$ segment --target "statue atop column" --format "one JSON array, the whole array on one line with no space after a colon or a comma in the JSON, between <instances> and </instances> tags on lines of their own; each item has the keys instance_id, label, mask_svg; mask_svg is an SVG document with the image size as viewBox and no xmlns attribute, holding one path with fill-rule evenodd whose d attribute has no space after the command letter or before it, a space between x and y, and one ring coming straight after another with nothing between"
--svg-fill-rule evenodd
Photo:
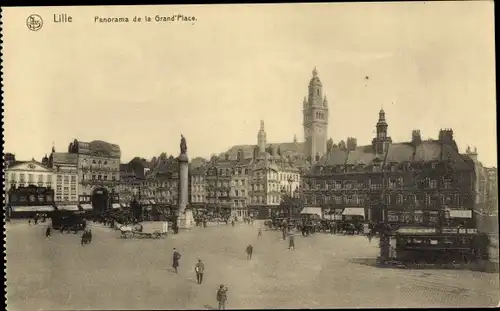
<instances>
[{"instance_id":1,"label":"statue atop column","mask_svg":"<svg viewBox=\"0 0 500 311\"><path fill-rule=\"evenodd\" d=\"M186 154L187 152L187 145L185 137L181 134L180 149L181 154Z\"/></svg>"}]
</instances>

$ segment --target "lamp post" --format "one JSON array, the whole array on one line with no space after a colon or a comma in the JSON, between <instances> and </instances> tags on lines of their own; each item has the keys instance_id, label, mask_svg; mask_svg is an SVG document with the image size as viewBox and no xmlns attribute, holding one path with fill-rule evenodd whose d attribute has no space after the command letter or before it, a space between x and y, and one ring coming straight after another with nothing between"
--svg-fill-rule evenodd
<instances>
[{"instance_id":1,"label":"lamp post","mask_svg":"<svg viewBox=\"0 0 500 311\"><path fill-rule=\"evenodd\" d=\"M293 194L292 185L293 181L292 177L289 177L288 181L289 185L290 193L290 201L291 199L288 209L288 215L290 222L292 218L292 210L293 198Z\"/></svg>"}]
</instances>

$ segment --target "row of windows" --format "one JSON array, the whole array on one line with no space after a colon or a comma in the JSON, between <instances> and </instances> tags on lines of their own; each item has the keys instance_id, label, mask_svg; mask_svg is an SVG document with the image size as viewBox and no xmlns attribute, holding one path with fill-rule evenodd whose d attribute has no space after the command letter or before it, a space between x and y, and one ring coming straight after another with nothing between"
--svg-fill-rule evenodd
<instances>
[{"instance_id":1,"label":"row of windows","mask_svg":"<svg viewBox=\"0 0 500 311\"><path fill-rule=\"evenodd\" d=\"M323 120L325 119L325 114L322 112L316 112L316 119Z\"/></svg>"},{"instance_id":2,"label":"row of windows","mask_svg":"<svg viewBox=\"0 0 500 311\"><path fill-rule=\"evenodd\" d=\"M225 181L221 182L221 181L214 182L216 181L209 181L208 185L212 187L215 187L216 186L220 188L221 187L227 187L225 188L229 187L229 182Z\"/></svg>"},{"instance_id":3,"label":"row of windows","mask_svg":"<svg viewBox=\"0 0 500 311\"><path fill-rule=\"evenodd\" d=\"M378 190L382 189L382 184L379 180L373 181L369 180L365 181L348 181L334 181L326 183L315 183L313 187L317 190L323 189L326 190L341 190L360 189L364 189L368 185L369 190ZM386 186L390 189L404 188L404 183L403 178L398 178L394 179L389 179ZM438 180L430 179L431 178L426 178L418 183L427 189L436 189L438 185ZM441 182L441 187L448 189L452 188L452 180L448 178L444 178Z\"/></svg>"},{"instance_id":4,"label":"row of windows","mask_svg":"<svg viewBox=\"0 0 500 311\"><path fill-rule=\"evenodd\" d=\"M268 195L267 198L267 202L265 200L266 197L262 196L252 196L251 201L253 203L262 204L266 203L272 204L276 204L280 203L281 199L280 196L274 195Z\"/></svg>"},{"instance_id":5,"label":"row of windows","mask_svg":"<svg viewBox=\"0 0 500 311\"><path fill-rule=\"evenodd\" d=\"M46 187L50 188L52 187L52 183L50 182L40 182L34 183L36 182L30 182L26 183L22 182L17 183L15 180L10 180L11 187L15 185L16 185L19 187L24 187L28 185L35 185L39 187Z\"/></svg>"},{"instance_id":6,"label":"row of windows","mask_svg":"<svg viewBox=\"0 0 500 311\"><path fill-rule=\"evenodd\" d=\"M204 192L205 190L205 186L203 185L193 185L192 188L193 191L198 192Z\"/></svg>"},{"instance_id":7,"label":"row of windows","mask_svg":"<svg viewBox=\"0 0 500 311\"><path fill-rule=\"evenodd\" d=\"M208 199L208 203L211 204L221 204L225 205L230 204L231 201L226 199Z\"/></svg>"},{"instance_id":8,"label":"row of windows","mask_svg":"<svg viewBox=\"0 0 500 311\"><path fill-rule=\"evenodd\" d=\"M107 175L92 175L92 180L109 180ZM113 175L111 180L116 181L116 177L117 176Z\"/></svg>"},{"instance_id":9,"label":"row of windows","mask_svg":"<svg viewBox=\"0 0 500 311\"><path fill-rule=\"evenodd\" d=\"M418 195L412 194L406 197L401 194L387 194L384 199L384 203L389 205L392 204L400 205L407 204L413 204L417 206L422 205L428 207L432 206L437 203L444 205L452 205L456 207L462 206L463 202L460 194L440 195L437 199L433 199L430 194ZM331 196L321 195L317 195L311 198L305 197L306 201L313 201L312 203L320 204L325 203L333 203L340 204L344 203L353 204L365 204L365 196L353 194L354 195L337 195Z\"/></svg>"},{"instance_id":10,"label":"row of windows","mask_svg":"<svg viewBox=\"0 0 500 311\"><path fill-rule=\"evenodd\" d=\"M66 201L75 202L77 201L77 196L61 195L56 195L56 201L58 202L62 202Z\"/></svg>"},{"instance_id":11,"label":"row of windows","mask_svg":"<svg viewBox=\"0 0 500 311\"><path fill-rule=\"evenodd\" d=\"M205 197L200 195L192 195L192 202L198 202L196 203L205 202Z\"/></svg>"},{"instance_id":12,"label":"row of windows","mask_svg":"<svg viewBox=\"0 0 500 311\"><path fill-rule=\"evenodd\" d=\"M71 179L71 183L76 183L77 181L77 176L75 175L70 176L64 175L57 175L57 183L62 183L64 179L64 183L69 183Z\"/></svg>"},{"instance_id":13,"label":"row of windows","mask_svg":"<svg viewBox=\"0 0 500 311\"><path fill-rule=\"evenodd\" d=\"M244 207L246 205L246 201L244 200L234 200L233 205L235 207Z\"/></svg>"},{"instance_id":14,"label":"row of windows","mask_svg":"<svg viewBox=\"0 0 500 311\"><path fill-rule=\"evenodd\" d=\"M34 182L35 180L35 175L37 176L37 180L38 182L42 182L46 181L48 182L52 182L52 175L48 174L27 174L28 179L27 180L29 182ZM26 182L26 175L25 173L19 173L19 182ZM10 173L10 177L9 180L14 181L18 180L17 179L17 173Z\"/></svg>"},{"instance_id":15,"label":"row of windows","mask_svg":"<svg viewBox=\"0 0 500 311\"><path fill-rule=\"evenodd\" d=\"M177 196L177 193L169 191L146 191L142 192L143 195L153 197L173 197Z\"/></svg>"},{"instance_id":16,"label":"row of windows","mask_svg":"<svg viewBox=\"0 0 500 311\"><path fill-rule=\"evenodd\" d=\"M213 197L225 197L229 196L229 192L225 191L210 191L208 194L208 196Z\"/></svg>"},{"instance_id":17,"label":"row of windows","mask_svg":"<svg viewBox=\"0 0 500 311\"><path fill-rule=\"evenodd\" d=\"M102 165L108 165L108 161L106 160L99 160L93 159L91 163L93 164ZM86 160L88 159L83 159L83 164L86 165L88 161ZM112 161L110 164L116 165L116 161Z\"/></svg>"},{"instance_id":18,"label":"row of windows","mask_svg":"<svg viewBox=\"0 0 500 311\"><path fill-rule=\"evenodd\" d=\"M191 176L192 181L197 182L203 182L204 180L204 176L200 175L195 175L197 176Z\"/></svg>"},{"instance_id":19,"label":"row of windows","mask_svg":"<svg viewBox=\"0 0 500 311\"><path fill-rule=\"evenodd\" d=\"M244 190L234 190L234 195L237 196L244 196L246 195L246 191Z\"/></svg>"}]
</instances>

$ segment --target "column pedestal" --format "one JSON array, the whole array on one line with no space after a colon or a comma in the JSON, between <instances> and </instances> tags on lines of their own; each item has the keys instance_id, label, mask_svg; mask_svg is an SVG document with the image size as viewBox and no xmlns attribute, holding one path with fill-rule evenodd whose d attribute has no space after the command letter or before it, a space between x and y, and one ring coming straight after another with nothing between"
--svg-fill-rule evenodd
<instances>
[{"instance_id":1,"label":"column pedestal","mask_svg":"<svg viewBox=\"0 0 500 311\"><path fill-rule=\"evenodd\" d=\"M188 209L185 209L184 213L179 215L178 220L178 225L179 229L192 229L190 228L194 227L194 219L192 211L190 208L186 208Z\"/></svg>"}]
</instances>

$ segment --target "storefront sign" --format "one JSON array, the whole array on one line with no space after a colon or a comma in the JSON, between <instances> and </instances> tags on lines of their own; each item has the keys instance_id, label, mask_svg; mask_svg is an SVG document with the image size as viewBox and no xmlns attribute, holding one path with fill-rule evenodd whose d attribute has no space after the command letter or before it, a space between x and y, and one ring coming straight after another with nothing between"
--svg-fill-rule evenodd
<instances>
[{"instance_id":1,"label":"storefront sign","mask_svg":"<svg viewBox=\"0 0 500 311\"><path fill-rule=\"evenodd\" d=\"M434 228L401 228L396 232L403 234L425 234L436 233L436 229Z\"/></svg>"}]
</instances>

